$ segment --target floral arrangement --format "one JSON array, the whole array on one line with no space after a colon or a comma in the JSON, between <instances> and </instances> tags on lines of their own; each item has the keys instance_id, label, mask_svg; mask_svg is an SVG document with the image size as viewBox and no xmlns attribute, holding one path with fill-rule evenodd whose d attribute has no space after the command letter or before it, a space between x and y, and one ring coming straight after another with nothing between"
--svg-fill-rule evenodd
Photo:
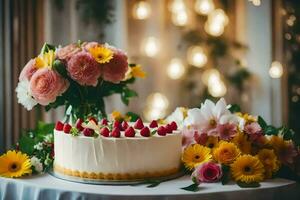
<instances>
[{"instance_id":1,"label":"floral arrangement","mask_svg":"<svg viewBox=\"0 0 300 200\"><path fill-rule=\"evenodd\" d=\"M260 116L256 117L248 114L242 114L237 106L227 105L222 97L215 105L212 101L207 100L202 104L200 108L187 109L183 108L178 108L165 120L170 121L176 121L183 133L183 146L182 161L187 172L191 174L193 184L183 189L191 191L197 191L199 183L221 182L225 184L233 179L240 187L258 187L260 182L266 179L281 176L287 177L287 174L292 175L288 178L297 178L296 172L294 174L296 161L299 157L299 150L300 142L298 136L291 130L284 127L277 128L266 123Z\"/></svg>"},{"instance_id":2,"label":"floral arrangement","mask_svg":"<svg viewBox=\"0 0 300 200\"><path fill-rule=\"evenodd\" d=\"M85 117L89 115L105 115L105 107L103 97L111 95L115 93L119 93L123 102L128 105L130 97L137 96L137 93L129 88L128 85L133 83L137 77L144 78L146 74L138 65L132 64L128 64L128 59L126 53L121 50L107 44L100 44L96 42L80 42L71 44L64 47L57 47L47 44L44 45L39 55L28 62L20 73L18 85L16 89L18 100L27 110L31 110L35 105L39 104L45 106L47 110L63 105L67 107L72 106L72 113L77 117Z\"/></svg>"}]
</instances>

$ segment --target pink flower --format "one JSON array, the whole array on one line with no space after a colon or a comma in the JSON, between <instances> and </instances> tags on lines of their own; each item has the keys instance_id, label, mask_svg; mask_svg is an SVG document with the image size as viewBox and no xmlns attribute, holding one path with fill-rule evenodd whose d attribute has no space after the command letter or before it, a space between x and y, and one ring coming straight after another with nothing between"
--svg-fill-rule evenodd
<instances>
[{"instance_id":1,"label":"pink flower","mask_svg":"<svg viewBox=\"0 0 300 200\"><path fill-rule=\"evenodd\" d=\"M122 79L123 80L128 69L128 63L126 54L120 50L112 48L112 49L114 52L113 58L110 61L110 62L103 65L103 79L107 81L115 83L119 83Z\"/></svg>"},{"instance_id":2,"label":"pink flower","mask_svg":"<svg viewBox=\"0 0 300 200\"><path fill-rule=\"evenodd\" d=\"M71 78L79 83L80 85L95 86L98 84L98 80L101 74L101 70L99 65L89 53L85 52L80 52L73 56L68 62L67 66L67 70Z\"/></svg>"},{"instance_id":3,"label":"pink flower","mask_svg":"<svg viewBox=\"0 0 300 200\"><path fill-rule=\"evenodd\" d=\"M31 59L25 66L22 70L19 77L19 81L27 80L29 81L34 73L39 69L36 67L36 63L35 59Z\"/></svg>"},{"instance_id":4,"label":"pink flower","mask_svg":"<svg viewBox=\"0 0 300 200\"><path fill-rule=\"evenodd\" d=\"M203 182L209 183L219 181L222 176L222 172L221 165L210 161L205 163L204 163L196 167L193 173L192 172L192 177L195 178L198 183Z\"/></svg>"},{"instance_id":5,"label":"pink flower","mask_svg":"<svg viewBox=\"0 0 300 200\"><path fill-rule=\"evenodd\" d=\"M293 143L294 142L289 141L284 143L286 144L281 149L277 150L277 153L280 161L286 164L292 164L294 161L294 156L295 158L298 154L298 153Z\"/></svg>"},{"instance_id":6,"label":"pink flower","mask_svg":"<svg viewBox=\"0 0 300 200\"><path fill-rule=\"evenodd\" d=\"M91 48L98 46L100 46L100 44L96 42L86 42L82 44L82 47L87 51Z\"/></svg>"},{"instance_id":7,"label":"pink flower","mask_svg":"<svg viewBox=\"0 0 300 200\"><path fill-rule=\"evenodd\" d=\"M73 56L81 51L81 49L79 45L75 43L71 44L70 44L62 48L59 48L56 53L56 57L61 60L66 62L70 60Z\"/></svg>"},{"instance_id":8,"label":"pink flower","mask_svg":"<svg viewBox=\"0 0 300 200\"><path fill-rule=\"evenodd\" d=\"M32 77L30 81L30 89L32 93L32 95L37 102L42 105L47 105L55 101L57 96L58 96L65 92L69 85L69 82L63 78L55 71L51 70L47 68L43 68L38 70L37 70L35 74Z\"/></svg>"},{"instance_id":9,"label":"pink flower","mask_svg":"<svg viewBox=\"0 0 300 200\"><path fill-rule=\"evenodd\" d=\"M237 133L237 126L235 124L229 123L225 123L227 124L218 124L217 129L217 131L219 134L220 139L225 140L229 140L233 138Z\"/></svg>"},{"instance_id":10,"label":"pink flower","mask_svg":"<svg viewBox=\"0 0 300 200\"><path fill-rule=\"evenodd\" d=\"M249 135L251 140L254 141L258 140L263 134L262 133L262 129L258 123L257 122L253 122L251 123L246 125L244 129L245 132Z\"/></svg>"},{"instance_id":11,"label":"pink flower","mask_svg":"<svg viewBox=\"0 0 300 200\"><path fill-rule=\"evenodd\" d=\"M198 134L197 130L191 129L183 128L182 133L182 146L183 148L187 147L192 144L195 144L196 143L195 139L195 135L199 135Z\"/></svg>"}]
</instances>

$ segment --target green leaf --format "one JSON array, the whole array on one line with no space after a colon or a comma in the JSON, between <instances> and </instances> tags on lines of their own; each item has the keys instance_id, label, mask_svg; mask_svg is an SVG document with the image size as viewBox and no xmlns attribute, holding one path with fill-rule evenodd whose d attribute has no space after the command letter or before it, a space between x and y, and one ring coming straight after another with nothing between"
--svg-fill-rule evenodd
<instances>
[{"instance_id":1,"label":"green leaf","mask_svg":"<svg viewBox=\"0 0 300 200\"><path fill-rule=\"evenodd\" d=\"M64 66L63 62L62 62L59 60L55 60L53 63L53 69L57 71L59 74L65 78L68 78L66 67Z\"/></svg>"},{"instance_id":2,"label":"green leaf","mask_svg":"<svg viewBox=\"0 0 300 200\"><path fill-rule=\"evenodd\" d=\"M278 133L278 129L273 126L269 125L267 126L263 129L263 130L266 135L277 135Z\"/></svg>"},{"instance_id":3,"label":"green leaf","mask_svg":"<svg viewBox=\"0 0 300 200\"><path fill-rule=\"evenodd\" d=\"M49 43L44 43L44 44L41 50L41 54L44 54L50 51L51 50L55 51L56 47L53 45L47 44Z\"/></svg>"},{"instance_id":4,"label":"green leaf","mask_svg":"<svg viewBox=\"0 0 300 200\"><path fill-rule=\"evenodd\" d=\"M151 135L155 135L157 132L157 130L153 130L151 133Z\"/></svg>"},{"instance_id":5,"label":"green leaf","mask_svg":"<svg viewBox=\"0 0 300 200\"><path fill-rule=\"evenodd\" d=\"M133 112L127 112L126 115L127 116L131 117L130 118L130 122L134 122L141 117L137 114Z\"/></svg>"},{"instance_id":6,"label":"green leaf","mask_svg":"<svg viewBox=\"0 0 300 200\"><path fill-rule=\"evenodd\" d=\"M122 91L121 95L121 99L124 104L127 105L129 104L129 99L138 95L136 91L135 93L135 91L128 88L126 88Z\"/></svg>"},{"instance_id":7,"label":"green leaf","mask_svg":"<svg viewBox=\"0 0 300 200\"><path fill-rule=\"evenodd\" d=\"M240 106L236 104L232 104L229 109L230 112L232 113L241 112L241 110Z\"/></svg>"},{"instance_id":8,"label":"green leaf","mask_svg":"<svg viewBox=\"0 0 300 200\"><path fill-rule=\"evenodd\" d=\"M19 145L20 151L29 155L32 155L34 151L35 140L28 135L24 135L20 138L19 143Z\"/></svg>"},{"instance_id":9,"label":"green leaf","mask_svg":"<svg viewBox=\"0 0 300 200\"><path fill-rule=\"evenodd\" d=\"M180 188L187 191L196 192L200 190L199 185L198 183L194 183L186 187Z\"/></svg>"},{"instance_id":10,"label":"green leaf","mask_svg":"<svg viewBox=\"0 0 300 200\"><path fill-rule=\"evenodd\" d=\"M223 175L221 179L222 185L226 185L230 180L230 167L226 165L222 165L222 169Z\"/></svg>"},{"instance_id":11,"label":"green leaf","mask_svg":"<svg viewBox=\"0 0 300 200\"><path fill-rule=\"evenodd\" d=\"M152 188L157 186L161 184L162 181L154 180L152 181L150 181L150 185L147 186L147 188Z\"/></svg>"},{"instance_id":12,"label":"green leaf","mask_svg":"<svg viewBox=\"0 0 300 200\"><path fill-rule=\"evenodd\" d=\"M79 134L79 132L77 128L73 127L72 127L70 132L72 136L78 136Z\"/></svg>"},{"instance_id":13,"label":"green leaf","mask_svg":"<svg viewBox=\"0 0 300 200\"><path fill-rule=\"evenodd\" d=\"M267 124L264 119L260 116L258 116L258 124L262 127L260 128L265 129L267 126Z\"/></svg>"},{"instance_id":14,"label":"green leaf","mask_svg":"<svg viewBox=\"0 0 300 200\"><path fill-rule=\"evenodd\" d=\"M255 188L260 187L260 183L256 182L250 183L246 183L238 181L237 184L239 187L244 188Z\"/></svg>"}]
</instances>

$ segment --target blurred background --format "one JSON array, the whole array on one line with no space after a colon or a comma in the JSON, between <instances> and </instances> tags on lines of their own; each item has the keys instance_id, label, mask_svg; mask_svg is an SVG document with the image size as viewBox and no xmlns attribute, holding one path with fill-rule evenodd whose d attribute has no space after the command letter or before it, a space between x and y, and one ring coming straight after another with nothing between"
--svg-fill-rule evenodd
<instances>
[{"instance_id":1,"label":"blurred background","mask_svg":"<svg viewBox=\"0 0 300 200\"><path fill-rule=\"evenodd\" d=\"M129 103L129 107L125 107L118 96L106 98L107 112L118 110L124 113L130 111L138 113L146 120L165 117L178 106L197 107L207 98L214 100L224 96L228 103L239 104L243 111L262 116L275 126L288 125L300 134L299 114L300 110L300 61L299 43L300 39L300 1L290 0L100 0L0 0L0 107L0 152L9 147L17 141L23 129L33 128L38 120L54 121L63 117L63 108L47 113L41 107L29 112L17 103L15 90L20 72L29 59L38 55L44 42L59 45L65 45L79 40L105 42L127 51L130 62L142 65L148 75L146 79L138 80L133 87L140 95Z\"/></svg>"}]
</instances>

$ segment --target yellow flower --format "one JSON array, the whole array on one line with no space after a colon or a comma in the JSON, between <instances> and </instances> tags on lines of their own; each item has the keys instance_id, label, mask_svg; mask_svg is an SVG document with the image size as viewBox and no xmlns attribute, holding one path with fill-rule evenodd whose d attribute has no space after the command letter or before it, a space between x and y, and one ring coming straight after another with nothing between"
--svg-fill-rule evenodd
<instances>
[{"instance_id":1,"label":"yellow flower","mask_svg":"<svg viewBox=\"0 0 300 200\"><path fill-rule=\"evenodd\" d=\"M241 153L238 147L233 143L230 142L220 141L218 147L213 150L213 156L216 161L222 164L229 164L233 162Z\"/></svg>"},{"instance_id":2,"label":"yellow flower","mask_svg":"<svg viewBox=\"0 0 300 200\"><path fill-rule=\"evenodd\" d=\"M248 136L243 133L239 132L232 140L233 143L240 149L242 153L246 154L250 154L251 152L251 143L252 142L248 141L247 137Z\"/></svg>"},{"instance_id":3,"label":"yellow flower","mask_svg":"<svg viewBox=\"0 0 300 200\"><path fill-rule=\"evenodd\" d=\"M217 147L218 146L218 142L219 142L217 137L211 136L210 135L207 139L206 144L205 142L205 146L211 148L212 149Z\"/></svg>"},{"instance_id":4,"label":"yellow flower","mask_svg":"<svg viewBox=\"0 0 300 200\"><path fill-rule=\"evenodd\" d=\"M0 157L0 176L7 177L11 178L18 177L22 176L26 174L30 174L32 173L31 166L30 158L25 154L23 154L20 152L13 151L9 151L1 156Z\"/></svg>"},{"instance_id":5,"label":"yellow flower","mask_svg":"<svg viewBox=\"0 0 300 200\"><path fill-rule=\"evenodd\" d=\"M130 121L130 116L125 115L125 116L121 114L121 112L114 110L111 114L111 116L110 114L112 120L117 121L121 121L125 120L126 121Z\"/></svg>"},{"instance_id":6,"label":"yellow flower","mask_svg":"<svg viewBox=\"0 0 300 200\"><path fill-rule=\"evenodd\" d=\"M257 120L257 118L251 115L250 115L247 113L244 114L240 112L236 113L236 115L243 118L246 122L247 123L256 122Z\"/></svg>"},{"instance_id":7,"label":"yellow flower","mask_svg":"<svg viewBox=\"0 0 300 200\"><path fill-rule=\"evenodd\" d=\"M146 72L142 70L142 69L140 65L137 65L133 67L129 67L131 68L131 73L133 77L145 78L146 76Z\"/></svg>"},{"instance_id":8,"label":"yellow flower","mask_svg":"<svg viewBox=\"0 0 300 200\"><path fill-rule=\"evenodd\" d=\"M91 47L89 50L89 51L94 59L99 63L101 64L106 63L108 63L113 57L113 51L108 48L107 48L103 46L94 46L96 47Z\"/></svg>"},{"instance_id":9,"label":"yellow flower","mask_svg":"<svg viewBox=\"0 0 300 200\"><path fill-rule=\"evenodd\" d=\"M263 149L259 151L257 155L260 160L264 166L265 170L265 177L267 178L271 178L273 173L277 172L279 169L279 162L276 155L275 156L274 150L268 149Z\"/></svg>"},{"instance_id":10,"label":"yellow flower","mask_svg":"<svg viewBox=\"0 0 300 200\"><path fill-rule=\"evenodd\" d=\"M245 183L249 183L258 182L262 181L264 177L264 167L260 160L257 157L249 155L243 155L238 158L230 165L231 169L231 174L235 181L240 181Z\"/></svg>"},{"instance_id":11,"label":"yellow flower","mask_svg":"<svg viewBox=\"0 0 300 200\"><path fill-rule=\"evenodd\" d=\"M51 68L53 63L55 59L55 52L53 50L49 50L47 53L41 54L37 57L35 59L35 64L37 68L49 67Z\"/></svg>"},{"instance_id":12,"label":"yellow flower","mask_svg":"<svg viewBox=\"0 0 300 200\"><path fill-rule=\"evenodd\" d=\"M182 160L186 168L190 169L188 170L193 170L196 166L204 162L206 162L210 160L212 158L211 151L209 148L203 146L198 144L193 144L195 145L191 145L185 149L182 156Z\"/></svg>"}]
</instances>

